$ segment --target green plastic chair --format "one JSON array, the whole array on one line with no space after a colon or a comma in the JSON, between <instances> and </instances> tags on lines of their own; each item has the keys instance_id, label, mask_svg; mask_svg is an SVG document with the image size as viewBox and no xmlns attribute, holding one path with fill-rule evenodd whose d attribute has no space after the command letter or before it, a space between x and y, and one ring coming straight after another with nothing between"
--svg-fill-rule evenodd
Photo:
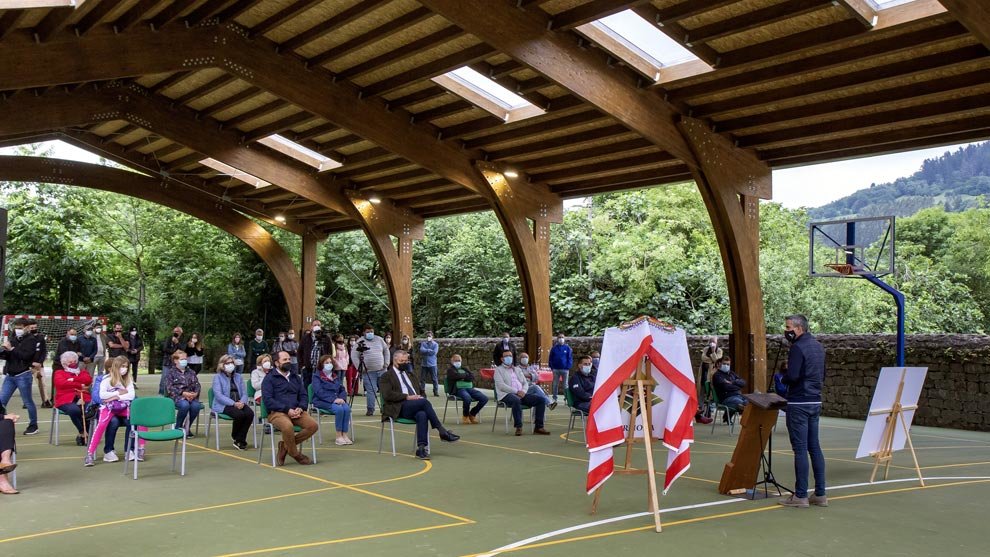
<instances>
[{"instance_id":1,"label":"green plastic chair","mask_svg":"<svg viewBox=\"0 0 990 557\"><path fill-rule=\"evenodd\" d=\"M463 404L463 399L457 395L452 384L445 377L444 382L444 388L446 395L443 417L441 421L445 423L448 406L451 402L455 403L455 409L458 404Z\"/></svg>"},{"instance_id":2,"label":"green plastic chair","mask_svg":"<svg viewBox=\"0 0 990 557\"><path fill-rule=\"evenodd\" d=\"M721 409L724 416L728 416L730 434L734 433L734 425L737 412L722 403L718 395L711 382L711 381L705 383L705 391L714 406L715 410L712 416L712 435L718 423L718 414Z\"/></svg>"},{"instance_id":3,"label":"green plastic chair","mask_svg":"<svg viewBox=\"0 0 990 557\"><path fill-rule=\"evenodd\" d=\"M585 421L588 414L574 406L573 394L568 386L565 386L564 391L564 395L566 404L570 410L570 418L567 432L564 438L566 444L569 440L569 435L573 428L576 418L580 417L582 429L582 431L586 430L586 423Z\"/></svg>"},{"instance_id":4,"label":"green plastic chair","mask_svg":"<svg viewBox=\"0 0 990 557\"><path fill-rule=\"evenodd\" d=\"M273 469L277 466L276 459L275 433L277 430L274 425L267 421L268 417L268 412L263 400L260 403L260 414L263 424L261 436L261 443L259 446L259 453L258 464L261 464L264 446L264 439L265 435L270 435L270 441L272 464ZM314 464L317 462L316 440L315 436L310 438L312 450L312 460ZM299 426L293 425L294 432L298 432L303 429Z\"/></svg>"},{"instance_id":5,"label":"green plastic chair","mask_svg":"<svg viewBox=\"0 0 990 557\"><path fill-rule=\"evenodd\" d=\"M492 431L493 433L497 422L497 418L498 410L501 408L506 410L504 414L505 432L507 435L509 432L509 420L511 416L511 411L505 403L500 400L496 400L495 411L493 416ZM525 421L525 411L530 409L530 422L534 422L533 413L533 407L529 406L525 404L521 404L521 408L524 412L523 416ZM497 390L493 390L494 395L497 399Z\"/></svg>"},{"instance_id":6,"label":"green plastic chair","mask_svg":"<svg viewBox=\"0 0 990 557\"><path fill-rule=\"evenodd\" d=\"M311 383L308 388L308 392L309 410L310 414L316 413L317 420L319 428L318 431L318 442L322 447L322 432L323 426L322 421L322 417L327 415L332 416L336 416L335 412L331 410L327 410L315 407L313 403L314 395L314 391ZM352 441L356 440L355 430L352 419L351 436Z\"/></svg>"},{"instance_id":7,"label":"green plastic chair","mask_svg":"<svg viewBox=\"0 0 990 557\"><path fill-rule=\"evenodd\" d=\"M391 418L383 417L381 424L380 440L378 452L381 455L383 444L385 426L387 422L390 431L391 441L392 456L396 457L394 425L396 423L406 425L416 425L416 421L405 418L397 418L394 422ZM379 391L376 395L381 410L384 409L383 397ZM413 438L413 448L414 452L418 447L416 437L414 433ZM430 450L431 445L429 431L428 438L427 449Z\"/></svg>"},{"instance_id":8,"label":"green plastic chair","mask_svg":"<svg viewBox=\"0 0 990 557\"><path fill-rule=\"evenodd\" d=\"M257 425L261 422L259 405L255 401L255 397L257 392L249 378L246 382L246 387L248 399L248 404L253 410L255 415L252 426L253 440L253 448L259 448L258 441Z\"/></svg>"},{"instance_id":9,"label":"green plastic chair","mask_svg":"<svg viewBox=\"0 0 990 557\"><path fill-rule=\"evenodd\" d=\"M175 469L178 448L181 440L181 460L180 475L185 476L186 446L186 439L184 430L175 427L176 414L174 401L170 398L160 397L135 398L131 403L129 420L131 425L131 432L125 441L125 455L129 448L137 446L139 440L160 442L165 441L174 441L172 471ZM170 425L170 429L162 429L154 431L137 431L140 426L151 428L163 428ZM134 459L133 479L138 479L138 467L139 461ZM129 461L125 456L124 461L124 474L126 475Z\"/></svg>"}]
</instances>

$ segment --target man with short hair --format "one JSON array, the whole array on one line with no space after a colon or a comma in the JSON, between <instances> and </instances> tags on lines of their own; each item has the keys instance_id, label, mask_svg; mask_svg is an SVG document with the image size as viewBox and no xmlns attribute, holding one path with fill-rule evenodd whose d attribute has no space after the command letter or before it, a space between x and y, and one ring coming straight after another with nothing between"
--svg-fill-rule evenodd
<instances>
[{"instance_id":1,"label":"man with short hair","mask_svg":"<svg viewBox=\"0 0 990 557\"><path fill-rule=\"evenodd\" d=\"M59 340L53 360L53 371L63 368L61 361L61 356L66 352L72 351L78 355L82 351L80 338L79 339L75 328L70 327L63 338Z\"/></svg>"},{"instance_id":2,"label":"man with short hair","mask_svg":"<svg viewBox=\"0 0 990 557\"><path fill-rule=\"evenodd\" d=\"M518 363L524 375L529 382L529 386L527 393L544 398L548 409L552 411L556 408L557 403L552 401L550 397L540 385L540 366L538 362L531 362L527 352L520 352L518 356Z\"/></svg>"},{"instance_id":3,"label":"man with short hair","mask_svg":"<svg viewBox=\"0 0 990 557\"><path fill-rule=\"evenodd\" d=\"M286 351L277 352L274 370L266 375L262 383L262 401L268 413L268 421L281 432L282 439L279 443L276 458L277 465L283 466L287 455L293 457L299 464L306 465L312 464L312 460L298 448L318 431L318 423L308 414L308 393L299 375L291 372L290 357ZM293 426L299 426L302 430L296 434Z\"/></svg>"},{"instance_id":4,"label":"man with short hair","mask_svg":"<svg viewBox=\"0 0 990 557\"><path fill-rule=\"evenodd\" d=\"M573 357L571 348L566 343L566 338L563 332L559 332L557 336L557 341L550 351L549 358L549 364L553 374L551 389L553 401L556 402L558 398L558 386L562 386L566 388L568 384L568 378L569 372L573 364Z\"/></svg>"},{"instance_id":5,"label":"man with short hair","mask_svg":"<svg viewBox=\"0 0 990 557\"><path fill-rule=\"evenodd\" d=\"M821 410L821 393L825 372L825 354L822 346L809 331L807 317L797 314L785 318L785 337L790 344L786 374L782 379L787 388L786 424L795 458L795 492L788 497L780 499L777 503L789 507L828 506L826 492L825 461L819 440L819 421ZM810 455L815 482L814 493L808 496L808 455Z\"/></svg>"},{"instance_id":6,"label":"man with short hair","mask_svg":"<svg viewBox=\"0 0 990 557\"><path fill-rule=\"evenodd\" d=\"M85 327L83 337L79 339L80 351L80 359L82 363L82 369L88 372L92 375L95 375L97 368L95 361L96 359L98 342L94 335L94 331L92 326L88 325Z\"/></svg>"},{"instance_id":7,"label":"man with short hair","mask_svg":"<svg viewBox=\"0 0 990 557\"><path fill-rule=\"evenodd\" d=\"M375 335L374 328L371 324L365 324L362 329L362 335L351 349L350 360L351 364L355 365L361 374L366 397L367 410L365 415L370 416L375 412L376 397L379 389L380 378L386 371L386 362L390 361L390 353L389 346L382 337ZM404 366L409 358L402 362Z\"/></svg>"},{"instance_id":8,"label":"man with short hair","mask_svg":"<svg viewBox=\"0 0 990 557\"><path fill-rule=\"evenodd\" d=\"M255 330L255 335L248 346L248 362L256 362L259 356L270 353L270 348L267 341L264 338L264 330L259 328Z\"/></svg>"},{"instance_id":9,"label":"man with short hair","mask_svg":"<svg viewBox=\"0 0 990 557\"><path fill-rule=\"evenodd\" d=\"M297 366L301 373L304 386L308 387L311 383L314 372L318 372L319 357L326 354L334 355L334 349L330 340L330 335L324 331L320 320L314 319L311 324L310 331L304 331L298 350Z\"/></svg>"},{"instance_id":10,"label":"man with short hair","mask_svg":"<svg viewBox=\"0 0 990 557\"><path fill-rule=\"evenodd\" d=\"M104 325L97 321L93 329L96 346L96 354L93 360L98 374L103 374L105 369L105 365L107 350L107 337L104 331ZM168 357L166 366L170 366L171 358L171 352Z\"/></svg>"},{"instance_id":11,"label":"man with short hair","mask_svg":"<svg viewBox=\"0 0 990 557\"><path fill-rule=\"evenodd\" d=\"M596 381L596 376L593 371L592 358L589 356L581 356L578 361L577 373L570 379L568 386L571 392L573 403L573 407L585 413L589 412L592 397Z\"/></svg>"},{"instance_id":12,"label":"man with short hair","mask_svg":"<svg viewBox=\"0 0 990 557\"><path fill-rule=\"evenodd\" d=\"M426 340L420 343L419 350L422 357L421 368L421 392L425 395L427 382L432 378L434 398L439 396L438 384L437 356L439 349L439 345L434 339L432 331L427 331Z\"/></svg>"},{"instance_id":13,"label":"man with short hair","mask_svg":"<svg viewBox=\"0 0 990 557\"><path fill-rule=\"evenodd\" d=\"M741 389L746 386L746 381L738 376L731 368L731 358L727 355L716 361L716 370L712 377L712 385L720 402L730 409L741 413L748 402L742 395Z\"/></svg>"},{"instance_id":14,"label":"man with short hair","mask_svg":"<svg viewBox=\"0 0 990 557\"><path fill-rule=\"evenodd\" d=\"M428 399L419 394L415 386L420 383L414 371L408 373L402 369L410 357L407 351L399 349L392 354L393 360L392 366L380 379L383 402L382 415L383 420L403 418L416 421L417 450L416 457L423 460L429 460L428 439L430 426L437 429L441 440L447 442L456 442L460 437L444 427Z\"/></svg>"},{"instance_id":15,"label":"man with short hair","mask_svg":"<svg viewBox=\"0 0 990 557\"><path fill-rule=\"evenodd\" d=\"M108 357L113 358L120 356L126 356L129 348L129 342L125 337L121 323L118 322L113 325L113 330L108 336ZM132 378L136 384L137 377Z\"/></svg>"},{"instance_id":16,"label":"man with short hair","mask_svg":"<svg viewBox=\"0 0 990 557\"><path fill-rule=\"evenodd\" d=\"M515 366L511 350L505 350L502 355L501 362L495 369L494 376L495 391L497 399L505 404L512 413L516 436L522 436L522 405L526 405L534 408L534 435L547 435L551 433L544 428L544 421L546 406L546 399L528 392L530 386L521 368Z\"/></svg>"},{"instance_id":17,"label":"man with short hair","mask_svg":"<svg viewBox=\"0 0 990 557\"><path fill-rule=\"evenodd\" d=\"M6 376L0 389L0 406L6 407L15 389L19 392L29 414L29 426L24 430L24 435L33 435L38 432L37 419L37 408L34 402L31 387L35 372L42 369L42 363L47 352L44 338L40 335L32 333L29 328L33 320L18 318L13 321L13 333L4 339L0 351L0 358L7 360L4 370Z\"/></svg>"},{"instance_id":18,"label":"man with short hair","mask_svg":"<svg viewBox=\"0 0 990 557\"><path fill-rule=\"evenodd\" d=\"M454 354L450 360L450 366L446 373L446 382L450 390L446 393L457 395L463 403L462 424L476 424L480 423L477 416L488 401L488 397L483 393L475 388L473 375L469 369L463 365L461 354ZM477 403L472 410L471 406L472 400Z\"/></svg>"},{"instance_id":19,"label":"man with short hair","mask_svg":"<svg viewBox=\"0 0 990 557\"><path fill-rule=\"evenodd\" d=\"M592 360L592 371L596 376L597 374L600 362L600 351L593 351L589 354Z\"/></svg>"}]
</instances>

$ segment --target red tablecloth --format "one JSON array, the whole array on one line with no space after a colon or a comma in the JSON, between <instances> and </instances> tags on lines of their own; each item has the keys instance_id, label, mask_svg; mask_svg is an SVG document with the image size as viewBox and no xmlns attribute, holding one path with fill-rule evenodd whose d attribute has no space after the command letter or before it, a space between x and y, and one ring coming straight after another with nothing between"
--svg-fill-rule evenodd
<instances>
[{"instance_id":1,"label":"red tablecloth","mask_svg":"<svg viewBox=\"0 0 990 557\"><path fill-rule=\"evenodd\" d=\"M547 383L552 382L552 371L548 369L541 369L539 372L539 383ZM494 374L494 368L481 368L479 372L482 378L489 380L493 380Z\"/></svg>"}]
</instances>

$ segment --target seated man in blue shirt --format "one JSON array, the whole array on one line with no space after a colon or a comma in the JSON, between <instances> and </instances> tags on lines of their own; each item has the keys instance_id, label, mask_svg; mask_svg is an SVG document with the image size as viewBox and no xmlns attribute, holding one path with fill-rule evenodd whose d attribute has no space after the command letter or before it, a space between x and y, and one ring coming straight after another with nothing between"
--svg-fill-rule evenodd
<instances>
[{"instance_id":1,"label":"seated man in blue shirt","mask_svg":"<svg viewBox=\"0 0 990 557\"><path fill-rule=\"evenodd\" d=\"M741 388L746 387L746 381L742 379L731 370L731 360L729 356L725 356L718 361L718 368L712 378L712 384L721 403L733 410L741 413L748 401L741 394Z\"/></svg>"},{"instance_id":2,"label":"seated man in blue shirt","mask_svg":"<svg viewBox=\"0 0 990 557\"><path fill-rule=\"evenodd\" d=\"M291 372L291 358L287 351L278 352L274 370L266 375L262 383L262 401L268 412L268 421L281 432L283 440L279 442L276 461L279 466L284 465L286 455L292 456L298 463L305 465L313 464L311 459L300 451L299 446L318 431L318 423L308 414L308 393L300 375ZM294 433L294 425L302 427L300 432Z\"/></svg>"},{"instance_id":3,"label":"seated man in blue shirt","mask_svg":"<svg viewBox=\"0 0 990 557\"><path fill-rule=\"evenodd\" d=\"M573 402L573 407L586 413L590 412L590 407L593 393L596 381L596 374L593 370L593 364L591 356L581 356L578 361L578 372L570 377L568 387L571 393Z\"/></svg>"}]
</instances>

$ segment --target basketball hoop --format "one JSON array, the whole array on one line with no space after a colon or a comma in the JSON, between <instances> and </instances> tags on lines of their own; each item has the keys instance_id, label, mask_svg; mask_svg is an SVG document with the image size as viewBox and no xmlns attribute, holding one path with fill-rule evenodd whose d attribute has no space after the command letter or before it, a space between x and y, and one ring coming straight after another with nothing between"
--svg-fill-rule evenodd
<instances>
[{"instance_id":1,"label":"basketball hoop","mask_svg":"<svg viewBox=\"0 0 990 557\"><path fill-rule=\"evenodd\" d=\"M854 266L850 264L844 263L828 263L823 265L835 272L845 276L852 275L854 270Z\"/></svg>"}]
</instances>

